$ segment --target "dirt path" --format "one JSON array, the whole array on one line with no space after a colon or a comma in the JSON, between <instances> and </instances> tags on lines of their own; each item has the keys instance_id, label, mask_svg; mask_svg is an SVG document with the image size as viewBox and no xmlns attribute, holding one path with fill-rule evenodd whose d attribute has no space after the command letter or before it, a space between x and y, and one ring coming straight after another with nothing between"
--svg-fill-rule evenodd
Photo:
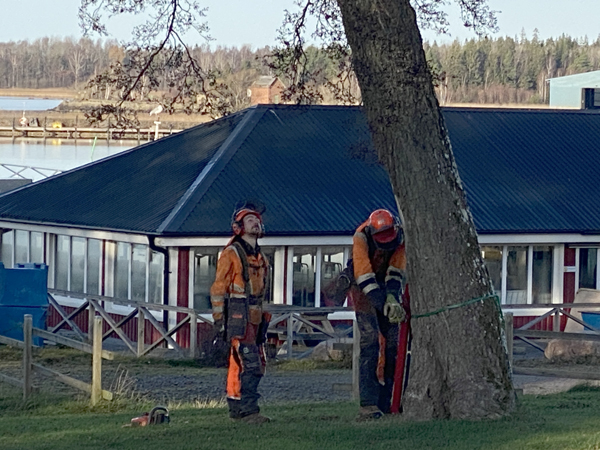
<instances>
[{"instance_id":1,"label":"dirt path","mask_svg":"<svg viewBox=\"0 0 600 450\"><path fill-rule=\"evenodd\" d=\"M201 367L190 361L173 361L157 359L140 359L119 356L113 361L103 361L103 387L125 398L140 398L162 403L222 401L225 395L225 369ZM267 374L261 382L260 389L263 404L287 402L331 402L352 400L351 391L352 374L350 369L336 368L319 363L308 363L309 370L298 370L304 366L270 363L267 369ZM91 382L91 356L69 349L49 348L37 351L33 361L85 382ZM600 382L552 377L514 375L514 387L522 394L544 395L567 391L578 384L589 384L600 385ZM21 378L21 352L0 345L0 372L15 378ZM34 381L43 391L76 395L80 392L48 378L35 374ZM538 364L548 364L541 359ZM529 364L536 364L529 359Z\"/></svg>"}]
</instances>

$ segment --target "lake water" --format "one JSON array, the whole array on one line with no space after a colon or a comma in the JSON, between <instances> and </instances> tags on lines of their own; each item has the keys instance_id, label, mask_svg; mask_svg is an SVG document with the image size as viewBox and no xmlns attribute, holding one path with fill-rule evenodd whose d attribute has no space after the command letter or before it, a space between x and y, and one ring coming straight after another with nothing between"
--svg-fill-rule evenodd
<instances>
[{"instance_id":1,"label":"lake water","mask_svg":"<svg viewBox=\"0 0 600 450\"><path fill-rule=\"evenodd\" d=\"M114 141L85 139L29 138L0 138L0 179L11 178L18 178L11 171L21 172L22 177L38 181L48 175L52 175L55 170L66 171L118 153L138 145L138 141ZM0 96L0 110L9 110L24 111L27 116L27 111L44 111L58 106L63 100L59 99L53 99ZM34 167L41 170L42 174L24 167Z\"/></svg>"},{"instance_id":2,"label":"lake water","mask_svg":"<svg viewBox=\"0 0 600 450\"><path fill-rule=\"evenodd\" d=\"M12 97L0 96L0 110L32 111L42 111L54 108L60 104L63 100L61 99L45 99L21 97Z\"/></svg>"},{"instance_id":3,"label":"lake water","mask_svg":"<svg viewBox=\"0 0 600 450\"><path fill-rule=\"evenodd\" d=\"M17 171L22 170L21 175L26 178L36 181L45 178L43 174L51 175L53 171L42 171L42 175L30 169L24 169L16 166L24 166L63 171L84 165L121 152L138 145L137 141L115 141L97 140L95 144L93 139L79 139L75 140L51 138L41 139L16 138L18 139L4 138L0 140L0 179L11 178L16 178L10 170ZM8 169L1 165L9 165Z\"/></svg>"}]
</instances>

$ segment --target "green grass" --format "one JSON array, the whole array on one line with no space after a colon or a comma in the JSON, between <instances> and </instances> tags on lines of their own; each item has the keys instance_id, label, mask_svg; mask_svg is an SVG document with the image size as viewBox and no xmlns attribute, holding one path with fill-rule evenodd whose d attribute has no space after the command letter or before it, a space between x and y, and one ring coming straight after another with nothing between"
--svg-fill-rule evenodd
<instances>
[{"instance_id":1,"label":"green grass","mask_svg":"<svg viewBox=\"0 0 600 450\"><path fill-rule=\"evenodd\" d=\"M566 393L548 396L522 396L518 410L510 417L496 421L440 421L409 423L395 416L368 423L357 423L353 420L357 410L356 403L293 404L263 407L263 413L272 417L274 422L259 426L232 423L223 404L185 404L171 405L171 424L141 428L124 428L130 419L152 406L139 402L105 403L97 408L90 408L84 400L76 401L51 395L37 396L34 404L22 408L18 391L0 383L0 450L69 449L211 449L262 449L323 449L327 450L348 449L503 449L507 450L600 449L600 388L577 388Z\"/></svg>"}]
</instances>

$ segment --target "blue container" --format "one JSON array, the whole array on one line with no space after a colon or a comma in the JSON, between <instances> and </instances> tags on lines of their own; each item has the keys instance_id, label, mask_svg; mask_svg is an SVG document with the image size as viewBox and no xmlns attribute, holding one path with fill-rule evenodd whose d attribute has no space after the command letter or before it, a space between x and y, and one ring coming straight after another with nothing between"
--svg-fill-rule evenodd
<instances>
[{"instance_id":1,"label":"blue container","mask_svg":"<svg viewBox=\"0 0 600 450\"><path fill-rule=\"evenodd\" d=\"M23 329L24 315L31 314L32 316L33 327L46 330L46 323L47 307L27 307L5 306L0 306L0 335L6 336L23 342ZM33 340L34 345L43 346L43 339L39 337L34 337Z\"/></svg>"},{"instance_id":2,"label":"blue container","mask_svg":"<svg viewBox=\"0 0 600 450\"><path fill-rule=\"evenodd\" d=\"M27 263L29 264L18 264L16 268L0 270L3 275L3 281L0 277L0 290L3 290L3 295L0 295L0 306L22 306L48 307L47 288L47 266L44 264Z\"/></svg>"},{"instance_id":3,"label":"blue container","mask_svg":"<svg viewBox=\"0 0 600 450\"><path fill-rule=\"evenodd\" d=\"M600 329L600 312L581 312L582 318L583 321L587 324L588 324L597 329Z\"/></svg>"},{"instance_id":4,"label":"blue container","mask_svg":"<svg viewBox=\"0 0 600 450\"><path fill-rule=\"evenodd\" d=\"M23 341L23 325L24 315L32 314L33 326L37 328L46 329L46 318L49 304L47 294L47 266L43 264L20 264L14 269L6 269L0 262L0 335ZM33 343L40 346L44 343L42 338L35 337Z\"/></svg>"}]
</instances>

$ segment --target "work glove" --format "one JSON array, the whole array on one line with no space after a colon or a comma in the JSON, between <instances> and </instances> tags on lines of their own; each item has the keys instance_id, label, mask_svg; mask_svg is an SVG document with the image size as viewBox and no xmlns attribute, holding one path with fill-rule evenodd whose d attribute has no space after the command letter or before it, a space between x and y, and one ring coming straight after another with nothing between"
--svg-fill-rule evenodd
<instances>
[{"instance_id":1,"label":"work glove","mask_svg":"<svg viewBox=\"0 0 600 450\"><path fill-rule=\"evenodd\" d=\"M213 336L211 345L208 346L206 353L207 362L215 367L226 367L228 363L230 347L226 337L225 325L223 320L218 320L213 325Z\"/></svg>"},{"instance_id":2,"label":"work glove","mask_svg":"<svg viewBox=\"0 0 600 450\"><path fill-rule=\"evenodd\" d=\"M384 315L388 318L391 323L399 323L403 322L406 318L406 313L403 307L396 298L393 294L387 294L383 310Z\"/></svg>"},{"instance_id":3,"label":"work glove","mask_svg":"<svg viewBox=\"0 0 600 450\"><path fill-rule=\"evenodd\" d=\"M267 333L271 316L269 313L263 313L261 323L259 324L256 341L258 345L266 344L267 340Z\"/></svg>"}]
</instances>

